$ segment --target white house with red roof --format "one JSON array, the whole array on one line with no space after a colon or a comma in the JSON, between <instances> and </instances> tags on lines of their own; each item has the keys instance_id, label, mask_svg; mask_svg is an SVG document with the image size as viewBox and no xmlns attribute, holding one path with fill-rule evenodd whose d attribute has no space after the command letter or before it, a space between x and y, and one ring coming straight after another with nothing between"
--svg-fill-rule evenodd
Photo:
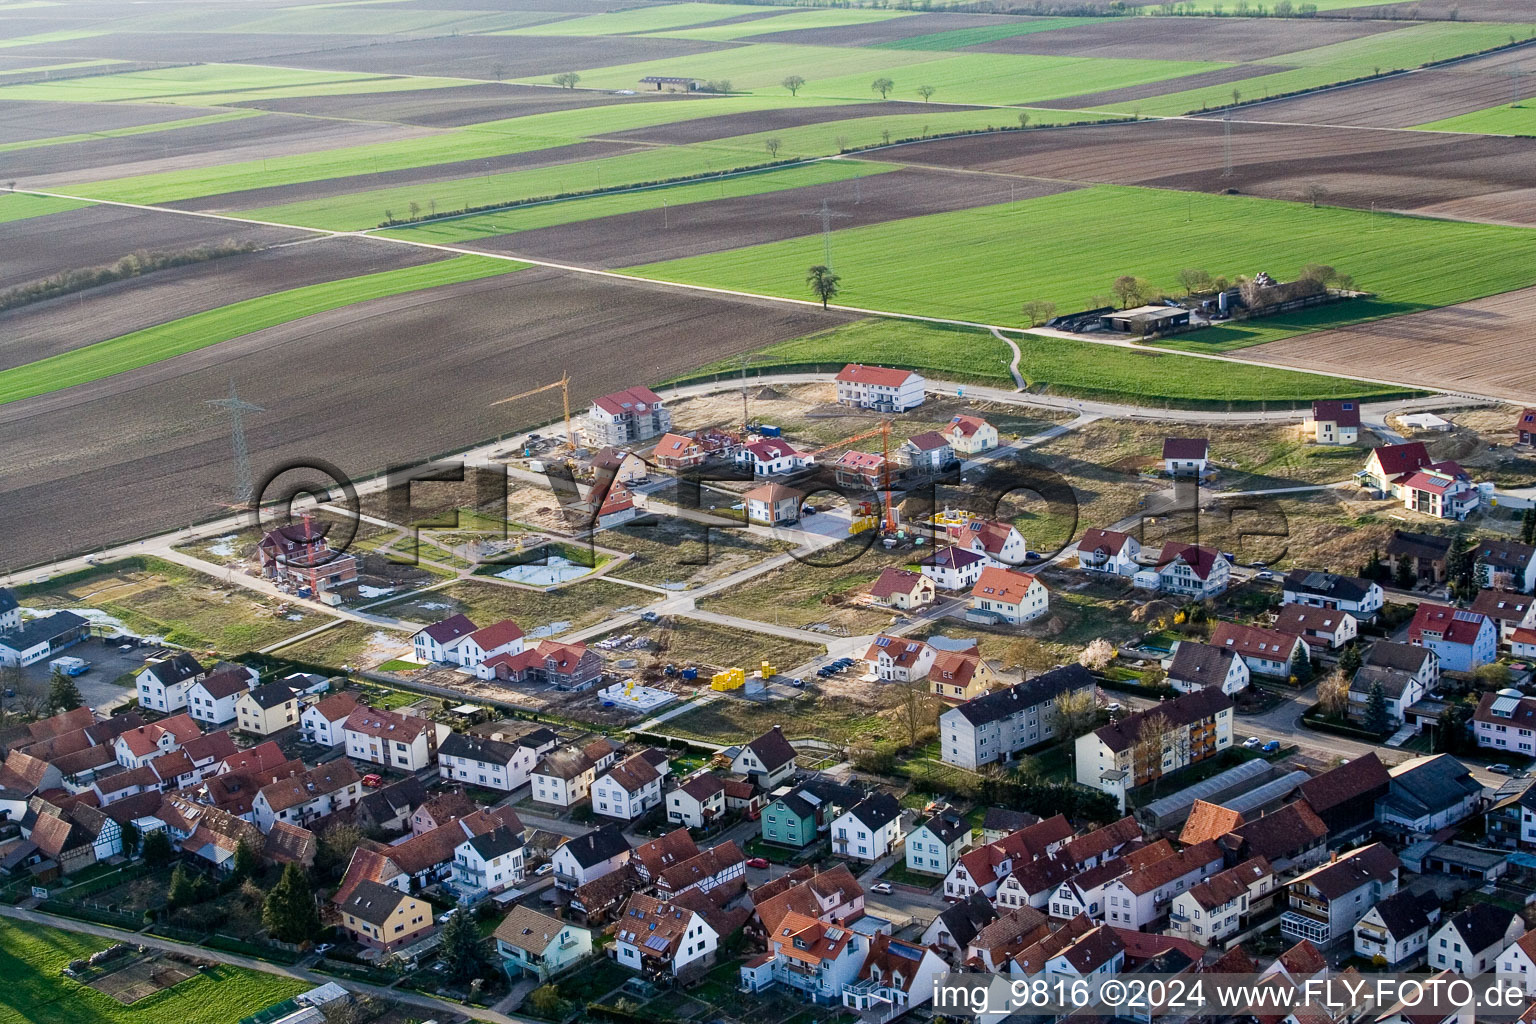
<instances>
[{"instance_id":1,"label":"white house with red roof","mask_svg":"<svg viewBox=\"0 0 1536 1024\"><path fill-rule=\"evenodd\" d=\"M872 603L885 607L900 610L908 610L925 607L935 601L936 589L934 581L922 573L895 567L887 567L869 588L869 596Z\"/></svg>"},{"instance_id":2,"label":"white house with red roof","mask_svg":"<svg viewBox=\"0 0 1536 1024\"><path fill-rule=\"evenodd\" d=\"M356 582L358 575L358 560L353 554L331 550L326 537L330 524L316 524L312 516L304 514L298 522L267 532L257 546L263 574L269 578L287 582L297 587L309 587L317 594L323 590Z\"/></svg>"},{"instance_id":3,"label":"white house with red roof","mask_svg":"<svg viewBox=\"0 0 1536 1024\"><path fill-rule=\"evenodd\" d=\"M478 667L477 674L486 679L504 682L540 682L554 685L557 689L577 691L590 688L603 677L602 657L582 643L571 643L549 640L542 640L516 654L504 653L493 655Z\"/></svg>"},{"instance_id":4,"label":"white house with red roof","mask_svg":"<svg viewBox=\"0 0 1536 1024\"><path fill-rule=\"evenodd\" d=\"M1024 563L1028 557L1027 544L1021 533L1009 522L973 518L960 525L948 525L945 533L952 542L983 556L988 566L1003 567L1014 567Z\"/></svg>"},{"instance_id":5,"label":"white house with red roof","mask_svg":"<svg viewBox=\"0 0 1536 1024\"><path fill-rule=\"evenodd\" d=\"M343 726L347 755L351 758L412 772L430 767L435 763L438 745L451 731L448 726L427 719L385 710L359 706L348 717Z\"/></svg>"},{"instance_id":6,"label":"white house with red roof","mask_svg":"<svg viewBox=\"0 0 1536 1024\"><path fill-rule=\"evenodd\" d=\"M343 692L329 695L303 709L300 716L300 731L304 739L308 742L331 747L343 745L345 741L344 724L359 705L353 694Z\"/></svg>"},{"instance_id":7,"label":"white house with red roof","mask_svg":"<svg viewBox=\"0 0 1536 1024\"><path fill-rule=\"evenodd\" d=\"M1401 496L1400 486L1419 469L1430 467L1433 463L1423 442L1408 442L1401 444L1376 447L1372 450L1359 474L1363 486L1397 497Z\"/></svg>"},{"instance_id":8,"label":"white house with red roof","mask_svg":"<svg viewBox=\"0 0 1536 1024\"><path fill-rule=\"evenodd\" d=\"M1141 551L1140 541L1129 533L1093 528L1086 531L1077 546L1077 556L1079 568L1091 572L1120 576L1131 576L1142 569L1137 559Z\"/></svg>"},{"instance_id":9,"label":"white house with red roof","mask_svg":"<svg viewBox=\"0 0 1536 1024\"><path fill-rule=\"evenodd\" d=\"M942 432L955 452L963 454L976 454L990 450L999 445L999 434L994 426L981 417L964 414L955 415Z\"/></svg>"},{"instance_id":10,"label":"white house with red roof","mask_svg":"<svg viewBox=\"0 0 1536 1024\"><path fill-rule=\"evenodd\" d=\"M1252 673L1287 679L1296 660L1310 657L1309 647L1299 635L1266 628L1222 621L1217 623L1210 640L1210 646L1232 652L1242 658Z\"/></svg>"},{"instance_id":11,"label":"white house with red roof","mask_svg":"<svg viewBox=\"0 0 1536 1024\"><path fill-rule=\"evenodd\" d=\"M416 659L424 663L458 663L457 647L479 628L465 615L457 614L424 628L413 635L412 641Z\"/></svg>"},{"instance_id":12,"label":"white house with red roof","mask_svg":"<svg viewBox=\"0 0 1536 1024\"><path fill-rule=\"evenodd\" d=\"M866 652L864 658L871 672L883 680L903 682L924 679L935 659L935 650L924 641L882 634L877 636Z\"/></svg>"},{"instance_id":13,"label":"white house with red roof","mask_svg":"<svg viewBox=\"0 0 1536 1024\"><path fill-rule=\"evenodd\" d=\"M977 615L1015 625L1023 624L1045 615L1049 609L1049 592L1034 575L1007 568L989 567L983 571L972 589L969 615Z\"/></svg>"},{"instance_id":14,"label":"white house with red roof","mask_svg":"<svg viewBox=\"0 0 1536 1024\"><path fill-rule=\"evenodd\" d=\"M1406 509L1436 518L1462 520L1480 504L1481 494L1468 475L1457 463L1446 461L1411 473L1399 485L1398 492Z\"/></svg>"},{"instance_id":15,"label":"white house with red roof","mask_svg":"<svg viewBox=\"0 0 1536 1024\"><path fill-rule=\"evenodd\" d=\"M925 379L914 371L860 364L848 364L836 377L837 401L842 405L885 412L903 412L922 404L925 397Z\"/></svg>"},{"instance_id":16,"label":"white house with red roof","mask_svg":"<svg viewBox=\"0 0 1536 1024\"><path fill-rule=\"evenodd\" d=\"M778 483L770 482L749 489L742 495L748 521L759 525L776 526L797 522L801 516L802 503L806 496L804 492Z\"/></svg>"},{"instance_id":17,"label":"white house with red roof","mask_svg":"<svg viewBox=\"0 0 1536 1024\"><path fill-rule=\"evenodd\" d=\"M1186 545L1172 541L1165 543L1157 559L1157 569L1160 589L1170 593L1186 595L1199 599L1214 597L1225 591L1230 579L1231 563L1217 551L1196 545Z\"/></svg>"},{"instance_id":18,"label":"white house with red roof","mask_svg":"<svg viewBox=\"0 0 1536 1024\"><path fill-rule=\"evenodd\" d=\"M918 564L923 575L933 580L938 589L954 592L971 590L986 565L985 557L970 549L956 545L950 545L936 550Z\"/></svg>"},{"instance_id":19,"label":"white house with red roof","mask_svg":"<svg viewBox=\"0 0 1536 1024\"><path fill-rule=\"evenodd\" d=\"M146 765L155 758L180 749L183 744L200 736L201 730L188 714L183 713L166 718L160 722L137 727L119 734L114 741L114 754L118 763L127 768L136 768Z\"/></svg>"},{"instance_id":20,"label":"white house with red roof","mask_svg":"<svg viewBox=\"0 0 1536 1024\"><path fill-rule=\"evenodd\" d=\"M1484 664L1492 663L1497 657L1498 629L1490 618L1482 613L1422 602L1418 607L1409 628L1409 643L1426 648L1438 655L1442 671L1469 672Z\"/></svg>"},{"instance_id":21,"label":"white house with red roof","mask_svg":"<svg viewBox=\"0 0 1536 1024\"><path fill-rule=\"evenodd\" d=\"M671 416L660 396L645 386L635 386L624 390L596 398L589 409L581 431L588 442L595 447L623 445L666 434L671 428Z\"/></svg>"},{"instance_id":22,"label":"white house with red roof","mask_svg":"<svg viewBox=\"0 0 1536 1024\"><path fill-rule=\"evenodd\" d=\"M663 435L657 442L651 454L651 462L662 469L677 470L692 468L702 464L707 456L707 451L702 443L687 436L669 432Z\"/></svg>"},{"instance_id":23,"label":"white house with red roof","mask_svg":"<svg viewBox=\"0 0 1536 1024\"><path fill-rule=\"evenodd\" d=\"M1358 441L1361 418L1359 401L1354 399L1320 400L1313 402L1310 415L1303 425L1303 432L1312 434L1316 443L1331 445L1351 445Z\"/></svg>"},{"instance_id":24,"label":"white house with red roof","mask_svg":"<svg viewBox=\"0 0 1536 1024\"><path fill-rule=\"evenodd\" d=\"M781 439L764 439L744 445L736 452L735 461L741 467L751 466L754 476L785 475L804 468L812 463L812 459Z\"/></svg>"},{"instance_id":25,"label":"white house with red roof","mask_svg":"<svg viewBox=\"0 0 1536 1024\"><path fill-rule=\"evenodd\" d=\"M1162 452L1165 473L1171 476L1203 476L1208 468L1209 458L1209 449L1208 440L1204 438L1170 438L1165 439Z\"/></svg>"},{"instance_id":26,"label":"white house with red roof","mask_svg":"<svg viewBox=\"0 0 1536 1024\"><path fill-rule=\"evenodd\" d=\"M490 677L481 671L486 661L496 655L516 655L524 650L524 632L512 619L505 619L476 631L463 640L454 651L459 657L461 665L473 669L483 678Z\"/></svg>"}]
</instances>

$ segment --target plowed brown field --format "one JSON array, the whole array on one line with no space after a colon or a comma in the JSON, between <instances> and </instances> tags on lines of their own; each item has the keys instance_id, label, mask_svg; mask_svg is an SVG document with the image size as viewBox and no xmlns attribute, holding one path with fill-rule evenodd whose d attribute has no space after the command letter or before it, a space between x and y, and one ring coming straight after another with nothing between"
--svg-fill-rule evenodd
<instances>
[{"instance_id":1,"label":"plowed brown field","mask_svg":"<svg viewBox=\"0 0 1536 1024\"><path fill-rule=\"evenodd\" d=\"M233 105L276 111L367 120L386 120L431 127L453 127L556 111L617 103L706 101L708 97L685 94L667 94L620 97L609 94L497 83L382 93L299 97L253 101Z\"/></svg>"},{"instance_id":2,"label":"plowed brown field","mask_svg":"<svg viewBox=\"0 0 1536 1024\"><path fill-rule=\"evenodd\" d=\"M290 54L282 61L286 65L310 69L395 74L436 75L493 79L498 66L507 79L566 72L574 68L604 67L734 48L737 44L647 36L595 36L585 37L482 35L384 42L372 45Z\"/></svg>"},{"instance_id":3,"label":"plowed brown field","mask_svg":"<svg viewBox=\"0 0 1536 1024\"><path fill-rule=\"evenodd\" d=\"M266 410L246 416L246 430L258 477L288 459L322 457L354 475L465 446L559 415L558 393L491 409L494 400L571 372L577 408L599 393L656 380L733 353L747 351L845 321L841 314L666 290L641 282L608 281L531 269L504 277L394 297L297 321L121 375L0 408L0 506L7 510L0 565L25 565L66 551L87 550L221 512L234 487L228 421L203 402L227 394L233 378L242 396Z\"/></svg>"},{"instance_id":4,"label":"plowed brown field","mask_svg":"<svg viewBox=\"0 0 1536 1024\"><path fill-rule=\"evenodd\" d=\"M1238 31L1225 19L1197 18L1117 18L1047 31L1009 37L967 47L968 51L1112 58L1219 61L1251 61L1361 37L1401 26L1386 22L1260 19L1247 19Z\"/></svg>"},{"instance_id":5,"label":"plowed brown field","mask_svg":"<svg viewBox=\"0 0 1536 1024\"><path fill-rule=\"evenodd\" d=\"M1536 404L1536 361L1531 360L1531 337L1536 331L1536 289L1524 289L1466 303L1345 328L1308 334L1243 350L1239 355L1263 362L1327 373L1359 373L1363 367L1377 367L1379 375L1433 388L1490 395L1525 405Z\"/></svg>"}]
</instances>

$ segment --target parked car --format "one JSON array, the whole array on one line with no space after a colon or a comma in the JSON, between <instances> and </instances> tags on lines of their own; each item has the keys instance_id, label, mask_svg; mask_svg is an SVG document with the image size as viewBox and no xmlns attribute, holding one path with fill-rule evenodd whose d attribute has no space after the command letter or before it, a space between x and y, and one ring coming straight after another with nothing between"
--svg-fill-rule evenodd
<instances>
[{"instance_id":1,"label":"parked car","mask_svg":"<svg viewBox=\"0 0 1536 1024\"><path fill-rule=\"evenodd\" d=\"M446 911L437 917L437 923L440 925L444 924L459 912L460 908L455 907Z\"/></svg>"},{"instance_id":2,"label":"parked car","mask_svg":"<svg viewBox=\"0 0 1536 1024\"><path fill-rule=\"evenodd\" d=\"M769 862L766 858L760 857L753 857L746 860L747 867L757 869L767 869L769 866Z\"/></svg>"},{"instance_id":3,"label":"parked car","mask_svg":"<svg viewBox=\"0 0 1536 1024\"><path fill-rule=\"evenodd\" d=\"M1105 710L1113 715L1119 713L1124 709L1118 701L1107 704Z\"/></svg>"},{"instance_id":4,"label":"parked car","mask_svg":"<svg viewBox=\"0 0 1536 1024\"><path fill-rule=\"evenodd\" d=\"M893 891L890 883L881 881L876 883L871 887L871 891L878 894L889 894Z\"/></svg>"},{"instance_id":5,"label":"parked car","mask_svg":"<svg viewBox=\"0 0 1536 1024\"><path fill-rule=\"evenodd\" d=\"M640 619L648 623L654 623L659 621L659 614L653 611L641 612Z\"/></svg>"},{"instance_id":6,"label":"parked car","mask_svg":"<svg viewBox=\"0 0 1536 1024\"><path fill-rule=\"evenodd\" d=\"M377 788L382 785L383 779L381 775L373 773L362 776L361 782L363 786L371 788Z\"/></svg>"},{"instance_id":7,"label":"parked car","mask_svg":"<svg viewBox=\"0 0 1536 1024\"><path fill-rule=\"evenodd\" d=\"M328 943L321 943L314 947L313 952L318 955L323 955L334 949L334 944Z\"/></svg>"},{"instance_id":8,"label":"parked car","mask_svg":"<svg viewBox=\"0 0 1536 1024\"><path fill-rule=\"evenodd\" d=\"M1274 572L1269 570L1263 570L1255 573L1255 579L1263 581L1272 581L1278 578Z\"/></svg>"},{"instance_id":9,"label":"parked car","mask_svg":"<svg viewBox=\"0 0 1536 1024\"><path fill-rule=\"evenodd\" d=\"M1495 774L1504 775L1512 775L1512 769L1510 765L1503 763L1499 763L1488 766L1488 771Z\"/></svg>"},{"instance_id":10,"label":"parked car","mask_svg":"<svg viewBox=\"0 0 1536 1024\"><path fill-rule=\"evenodd\" d=\"M1264 744L1261 750L1266 753L1274 753L1280 750L1280 742L1277 740L1271 740Z\"/></svg>"},{"instance_id":11,"label":"parked car","mask_svg":"<svg viewBox=\"0 0 1536 1024\"><path fill-rule=\"evenodd\" d=\"M544 863L535 872L535 877L541 877L550 874L553 870L553 863Z\"/></svg>"},{"instance_id":12,"label":"parked car","mask_svg":"<svg viewBox=\"0 0 1536 1024\"><path fill-rule=\"evenodd\" d=\"M1261 741L1259 737L1251 736L1244 741L1243 746L1250 749L1261 747Z\"/></svg>"}]
</instances>

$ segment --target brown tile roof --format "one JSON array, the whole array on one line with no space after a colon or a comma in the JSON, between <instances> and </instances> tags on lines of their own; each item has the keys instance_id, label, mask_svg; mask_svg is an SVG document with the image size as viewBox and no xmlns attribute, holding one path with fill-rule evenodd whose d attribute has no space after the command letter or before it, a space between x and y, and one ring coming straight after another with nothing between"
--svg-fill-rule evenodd
<instances>
[{"instance_id":1,"label":"brown tile roof","mask_svg":"<svg viewBox=\"0 0 1536 1024\"><path fill-rule=\"evenodd\" d=\"M311 709L329 722L344 721L360 706L355 696L347 691L328 695L313 705Z\"/></svg>"},{"instance_id":2,"label":"brown tile roof","mask_svg":"<svg viewBox=\"0 0 1536 1024\"><path fill-rule=\"evenodd\" d=\"M17 750L12 750L6 755L3 765L0 769L0 786L29 793L41 786L50 766L48 762Z\"/></svg>"},{"instance_id":3,"label":"brown tile roof","mask_svg":"<svg viewBox=\"0 0 1536 1024\"><path fill-rule=\"evenodd\" d=\"M364 881L384 882L402 873L387 855L388 848L374 848L377 844L366 843L354 850L345 873L332 898L336 904L345 904L359 884Z\"/></svg>"},{"instance_id":4,"label":"brown tile roof","mask_svg":"<svg viewBox=\"0 0 1536 1024\"><path fill-rule=\"evenodd\" d=\"M267 740L248 749L229 755L222 759L220 772L251 770L263 772L281 765L290 760L275 741Z\"/></svg>"},{"instance_id":5,"label":"brown tile roof","mask_svg":"<svg viewBox=\"0 0 1536 1024\"><path fill-rule=\"evenodd\" d=\"M1309 940L1303 939L1277 958L1277 962L1294 978L1305 978L1327 969L1327 963L1319 949Z\"/></svg>"},{"instance_id":6,"label":"brown tile roof","mask_svg":"<svg viewBox=\"0 0 1536 1024\"><path fill-rule=\"evenodd\" d=\"M1079 914L1066 922L1057 931L1048 934L1012 957L1013 961L1028 975L1040 974L1046 962L1079 938L1095 928L1096 924L1086 914Z\"/></svg>"},{"instance_id":7,"label":"brown tile roof","mask_svg":"<svg viewBox=\"0 0 1536 1024\"><path fill-rule=\"evenodd\" d=\"M360 778L350 760L341 758L310 769L302 774L264 786L259 792L275 813L316 800L326 795L338 792L358 783Z\"/></svg>"},{"instance_id":8,"label":"brown tile roof","mask_svg":"<svg viewBox=\"0 0 1536 1024\"><path fill-rule=\"evenodd\" d=\"M66 820L46 812L38 815L32 826L29 839L46 857L57 860L67 848L78 843L71 841L72 824Z\"/></svg>"},{"instance_id":9,"label":"brown tile roof","mask_svg":"<svg viewBox=\"0 0 1536 1024\"><path fill-rule=\"evenodd\" d=\"M1241 813L1207 801L1196 799L1179 837L1180 843L1186 845L1219 838L1243 824L1244 819Z\"/></svg>"},{"instance_id":10,"label":"brown tile roof","mask_svg":"<svg viewBox=\"0 0 1536 1024\"><path fill-rule=\"evenodd\" d=\"M1383 882L1393 877L1402 864L1395 855L1379 842L1341 855L1329 863L1316 867L1294 879L1290 884L1294 886L1305 885L1313 887L1324 897L1331 900L1340 898L1372 882Z\"/></svg>"},{"instance_id":11,"label":"brown tile roof","mask_svg":"<svg viewBox=\"0 0 1536 1024\"><path fill-rule=\"evenodd\" d=\"M1387 790L1391 779L1388 771L1375 753L1371 752L1332 769L1304 782L1298 789L1302 798L1312 810L1321 814L1357 798L1379 796Z\"/></svg>"},{"instance_id":12,"label":"brown tile roof","mask_svg":"<svg viewBox=\"0 0 1536 1024\"><path fill-rule=\"evenodd\" d=\"M527 906L516 904L494 931L495 938L507 945L535 954L542 954L566 927L566 923Z\"/></svg>"},{"instance_id":13,"label":"brown tile roof","mask_svg":"<svg viewBox=\"0 0 1536 1024\"><path fill-rule=\"evenodd\" d=\"M347 717L344 729L361 733L368 736L410 743L433 726L429 719L360 706Z\"/></svg>"},{"instance_id":14,"label":"brown tile roof","mask_svg":"<svg viewBox=\"0 0 1536 1024\"><path fill-rule=\"evenodd\" d=\"M688 860L664 870L657 880L657 889L664 893L677 893L708 880L713 879L743 863L745 858L741 850L734 841L726 841Z\"/></svg>"},{"instance_id":15,"label":"brown tile roof","mask_svg":"<svg viewBox=\"0 0 1536 1024\"><path fill-rule=\"evenodd\" d=\"M602 914L612 907L645 887L645 883L630 863L617 870L608 872L576 888L572 895L572 905L579 905L589 918Z\"/></svg>"},{"instance_id":16,"label":"brown tile roof","mask_svg":"<svg viewBox=\"0 0 1536 1024\"><path fill-rule=\"evenodd\" d=\"M1139 895L1154 891L1180 877L1208 867L1224 859L1221 850L1214 841L1207 840L1150 863L1121 879L1121 883L1132 892Z\"/></svg>"},{"instance_id":17,"label":"brown tile roof","mask_svg":"<svg viewBox=\"0 0 1536 1024\"><path fill-rule=\"evenodd\" d=\"M1207 459L1208 451L1208 439L1202 438L1184 438L1170 437L1165 439L1162 450L1162 459L1193 460Z\"/></svg>"},{"instance_id":18,"label":"brown tile roof","mask_svg":"<svg viewBox=\"0 0 1536 1024\"><path fill-rule=\"evenodd\" d=\"M1327 835L1327 827L1304 801L1298 800L1287 804L1267 815L1247 822L1233 831L1223 842L1227 844L1234 836L1249 856L1262 856L1272 862L1288 858L1323 840Z\"/></svg>"},{"instance_id":19,"label":"brown tile roof","mask_svg":"<svg viewBox=\"0 0 1536 1024\"><path fill-rule=\"evenodd\" d=\"M1283 661L1288 660L1294 652L1298 637L1294 634L1266 628L1221 621L1216 626L1211 637L1211 646L1234 651L1246 657Z\"/></svg>"},{"instance_id":20,"label":"brown tile roof","mask_svg":"<svg viewBox=\"0 0 1536 1024\"><path fill-rule=\"evenodd\" d=\"M774 728L754 739L747 745L770 772L783 765L794 761L796 754L793 746L784 736L780 726Z\"/></svg>"},{"instance_id":21,"label":"brown tile roof","mask_svg":"<svg viewBox=\"0 0 1536 1024\"><path fill-rule=\"evenodd\" d=\"M1113 724L1095 730L1094 735L1112 751L1118 753L1132 748L1137 741L1142 721L1154 713L1162 717L1170 728L1185 727L1215 715L1234 706L1232 699L1218 689L1211 688L1195 691L1161 703L1151 708L1128 715Z\"/></svg>"},{"instance_id":22,"label":"brown tile roof","mask_svg":"<svg viewBox=\"0 0 1536 1024\"><path fill-rule=\"evenodd\" d=\"M641 868L644 875L653 879L669 868L697 857L701 852L686 827L680 827L638 847L632 852L632 859Z\"/></svg>"},{"instance_id":23,"label":"brown tile roof","mask_svg":"<svg viewBox=\"0 0 1536 1024\"><path fill-rule=\"evenodd\" d=\"M1273 872L1270 866L1264 858L1253 858L1237 866L1217 874L1191 887L1188 892L1204 909L1209 910L1222 906L1239 898L1255 883Z\"/></svg>"},{"instance_id":24,"label":"brown tile roof","mask_svg":"<svg viewBox=\"0 0 1536 1024\"><path fill-rule=\"evenodd\" d=\"M1016 605L1025 600L1031 587L1037 582L1034 575L1013 569L990 566L984 569L971 591L971 596Z\"/></svg>"},{"instance_id":25,"label":"brown tile roof","mask_svg":"<svg viewBox=\"0 0 1536 1024\"><path fill-rule=\"evenodd\" d=\"M626 792L633 794L640 792L647 786L658 780L660 776L656 769L647 761L642 751L611 767L606 774Z\"/></svg>"},{"instance_id":26,"label":"brown tile roof","mask_svg":"<svg viewBox=\"0 0 1536 1024\"><path fill-rule=\"evenodd\" d=\"M883 600L891 598L894 594L908 594L929 581L921 574L897 567L887 567L869 588L869 593L872 597Z\"/></svg>"},{"instance_id":27,"label":"brown tile roof","mask_svg":"<svg viewBox=\"0 0 1536 1024\"><path fill-rule=\"evenodd\" d=\"M1048 919L1044 913L1030 906L1023 906L1004 913L996 920L986 925L974 936L969 944L971 948L990 951L995 965L1018 954L1050 934Z\"/></svg>"},{"instance_id":28,"label":"brown tile roof","mask_svg":"<svg viewBox=\"0 0 1536 1024\"><path fill-rule=\"evenodd\" d=\"M638 893L630 897L614 927L619 941L633 944L643 957L657 959L670 964L684 935L693 923L694 911Z\"/></svg>"},{"instance_id":29,"label":"brown tile roof","mask_svg":"<svg viewBox=\"0 0 1536 1024\"><path fill-rule=\"evenodd\" d=\"M279 821L273 824L266 837L262 855L268 860L278 864L297 863L307 866L312 864L318 849L317 837L308 830L287 822Z\"/></svg>"},{"instance_id":30,"label":"brown tile roof","mask_svg":"<svg viewBox=\"0 0 1536 1024\"><path fill-rule=\"evenodd\" d=\"M183 743L182 749L196 763L223 760L237 753L237 748L229 731L213 731Z\"/></svg>"},{"instance_id":31,"label":"brown tile roof","mask_svg":"<svg viewBox=\"0 0 1536 1024\"><path fill-rule=\"evenodd\" d=\"M1119 820L1087 834L1070 839L1063 845L1063 851L1069 861L1080 864L1114 851L1127 844L1143 838L1143 832L1133 816L1126 816Z\"/></svg>"}]
</instances>

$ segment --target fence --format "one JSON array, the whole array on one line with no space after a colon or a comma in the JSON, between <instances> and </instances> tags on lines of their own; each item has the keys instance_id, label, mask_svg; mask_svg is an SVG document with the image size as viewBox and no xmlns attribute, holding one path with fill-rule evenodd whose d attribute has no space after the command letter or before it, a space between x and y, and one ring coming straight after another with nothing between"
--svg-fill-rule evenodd
<instances>
[{"instance_id":1,"label":"fence","mask_svg":"<svg viewBox=\"0 0 1536 1024\"><path fill-rule=\"evenodd\" d=\"M49 899L41 903L37 909L43 912L73 919L106 925L135 932L143 926L143 914L115 910L105 904L83 903Z\"/></svg>"}]
</instances>

